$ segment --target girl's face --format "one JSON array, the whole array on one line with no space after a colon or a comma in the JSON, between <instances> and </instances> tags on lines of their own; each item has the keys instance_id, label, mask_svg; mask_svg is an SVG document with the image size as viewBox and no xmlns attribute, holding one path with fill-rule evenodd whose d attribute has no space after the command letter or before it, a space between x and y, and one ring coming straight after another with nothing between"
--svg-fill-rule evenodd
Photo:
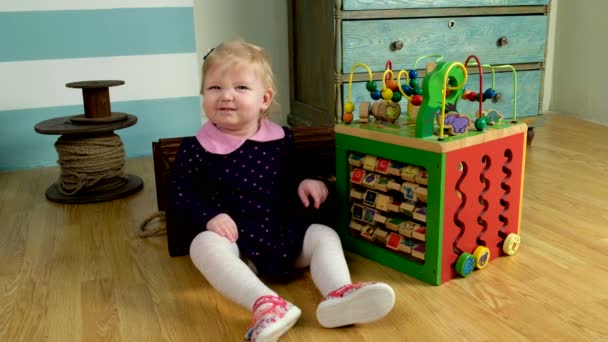
<instances>
[{"instance_id":1,"label":"girl's face","mask_svg":"<svg viewBox=\"0 0 608 342\"><path fill-rule=\"evenodd\" d=\"M272 89L264 86L255 66L242 66L230 68L218 65L207 70L203 87L203 108L208 118L217 128L226 133L246 138L250 137L257 131L260 114L270 106L274 94Z\"/></svg>"}]
</instances>

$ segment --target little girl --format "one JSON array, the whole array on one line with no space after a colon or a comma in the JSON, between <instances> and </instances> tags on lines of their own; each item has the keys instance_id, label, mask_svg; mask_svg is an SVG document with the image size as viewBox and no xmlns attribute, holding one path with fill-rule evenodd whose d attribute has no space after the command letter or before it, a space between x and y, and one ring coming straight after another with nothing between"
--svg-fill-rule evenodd
<instances>
[{"instance_id":1,"label":"little girl","mask_svg":"<svg viewBox=\"0 0 608 342\"><path fill-rule=\"evenodd\" d=\"M305 218L289 215L290 209L298 205L319 207L328 197L328 189L322 181L298 178L289 158L295 157L292 132L268 120L267 112L276 94L274 78L267 55L262 48L240 41L222 43L205 57L202 73L203 108L208 120L194 137L183 139L174 166L171 187L171 198L168 216L171 223L193 238L190 248L191 260L212 286L226 297L252 311L252 324L245 336L246 341L275 341L295 324L301 313L300 309L282 298L262 282L258 276L286 280L300 269L309 267L313 281L324 298L318 306L316 314L320 325L330 328L377 320L387 315L394 305L394 292L389 285L382 283L352 283L339 238L334 230L324 225L307 223Z\"/></svg>"}]
</instances>

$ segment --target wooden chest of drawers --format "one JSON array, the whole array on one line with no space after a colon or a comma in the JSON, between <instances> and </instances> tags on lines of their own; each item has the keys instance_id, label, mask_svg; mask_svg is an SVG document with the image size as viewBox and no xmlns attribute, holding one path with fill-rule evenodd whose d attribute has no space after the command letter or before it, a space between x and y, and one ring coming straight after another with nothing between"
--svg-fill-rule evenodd
<instances>
[{"instance_id":1,"label":"wooden chest of drawers","mask_svg":"<svg viewBox=\"0 0 608 342\"><path fill-rule=\"evenodd\" d=\"M394 70L410 70L419 56L432 54L441 55L445 61L463 61L471 54L478 56L482 64L511 64L517 71L517 116L533 127L541 115L545 53L550 0L346 0L322 1L290 0L289 8L291 92L291 109L287 122L293 126L333 125L340 120L347 94L350 70L357 62L369 65L375 80L381 80L387 60L391 60ZM512 71L496 70L495 85L496 91L502 94L502 100L492 104L491 108L497 110L509 118L513 112L514 92ZM371 100L364 86L369 74L359 68L353 76L352 103ZM467 87L478 87L479 75L472 67ZM474 112L476 103L461 100L458 110ZM484 85L490 85L492 80L491 72L484 70ZM419 78L425 75L425 63L418 63Z\"/></svg>"}]
</instances>

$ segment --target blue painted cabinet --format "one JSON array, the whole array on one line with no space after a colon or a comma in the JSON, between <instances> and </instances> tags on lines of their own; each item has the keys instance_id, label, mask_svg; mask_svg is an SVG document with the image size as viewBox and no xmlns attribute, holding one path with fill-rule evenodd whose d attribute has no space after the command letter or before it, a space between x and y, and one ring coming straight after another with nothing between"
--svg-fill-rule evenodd
<instances>
[{"instance_id":1,"label":"blue painted cabinet","mask_svg":"<svg viewBox=\"0 0 608 342\"><path fill-rule=\"evenodd\" d=\"M550 0L341 0L314 2L303 0L290 0L289 12L291 75L291 106L287 121L294 126L332 125L340 121L348 92L349 74L354 65L361 63L368 65L379 84L387 61L391 59L393 70L412 69L418 57L433 54L442 55L445 61L463 61L471 54L478 56L483 64L511 64L517 71L517 117L522 118L532 127L539 121L542 104L545 54ZM506 70L497 70L495 80L497 91L503 95L501 101L492 103L484 102L484 107L495 109L509 117L513 114L513 72ZM357 68L353 76L352 101L356 108L361 101L372 101L364 87L369 75L363 68ZM480 77L472 68L467 88L474 88ZM426 61L416 64L420 78L426 74ZM462 111L472 110L474 104L461 101ZM484 84L491 84L491 74L484 70Z\"/></svg>"},{"instance_id":2,"label":"blue painted cabinet","mask_svg":"<svg viewBox=\"0 0 608 342\"><path fill-rule=\"evenodd\" d=\"M542 5L548 4L548 0L435 0L431 1L427 0L343 0L343 10L369 10L398 9L413 8L417 9L424 8L438 8L461 7L478 7L519 6Z\"/></svg>"}]
</instances>

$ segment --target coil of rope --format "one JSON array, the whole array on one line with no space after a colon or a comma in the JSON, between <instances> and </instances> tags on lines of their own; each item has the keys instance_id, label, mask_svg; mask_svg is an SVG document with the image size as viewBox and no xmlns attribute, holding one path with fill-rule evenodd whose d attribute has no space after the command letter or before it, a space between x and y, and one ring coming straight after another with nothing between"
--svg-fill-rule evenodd
<instances>
[{"instance_id":1,"label":"coil of rope","mask_svg":"<svg viewBox=\"0 0 608 342\"><path fill-rule=\"evenodd\" d=\"M103 135L83 136L63 135L56 141L55 145L59 158L60 173L58 183L59 191L65 195L72 195L83 192L107 191L122 187L129 181L124 173L125 159L125 153L122 141L118 135L112 133Z\"/></svg>"}]
</instances>

